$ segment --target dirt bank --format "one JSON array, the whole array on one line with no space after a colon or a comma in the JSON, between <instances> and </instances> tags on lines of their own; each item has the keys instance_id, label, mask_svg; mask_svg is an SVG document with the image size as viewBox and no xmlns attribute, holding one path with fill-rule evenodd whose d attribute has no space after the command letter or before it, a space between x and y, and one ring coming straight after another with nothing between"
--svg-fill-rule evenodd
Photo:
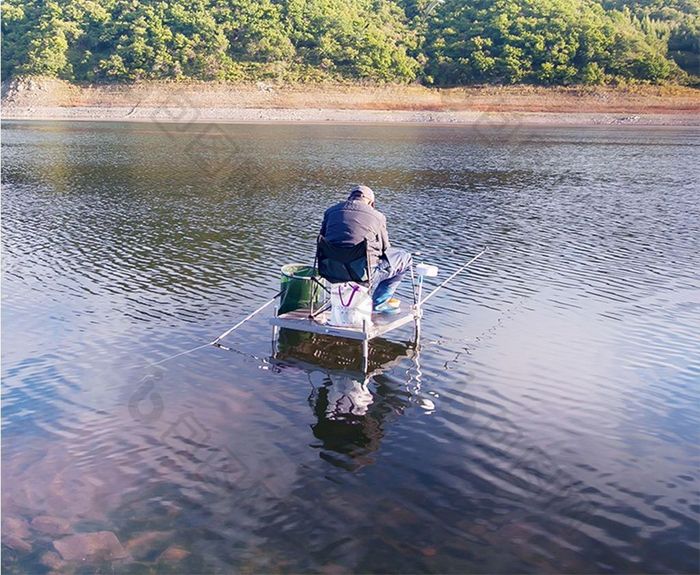
<instances>
[{"instance_id":1,"label":"dirt bank","mask_svg":"<svg viewBox=\"0 0 700 575\"><path fill-rule=\"evenodd\" d=\"M280 86L264 83L250 84L145 82L137 84L93 85L75 86L57 79L12 79L2 85L2 119L57 119L190 122L197 121L248 122L414 122L457 124L490 123L587 124L700 125L700 90L680 87L590 88L477 87L441 90L415 86L362 86L352 85Z\"/></svg>"}]
</instances>

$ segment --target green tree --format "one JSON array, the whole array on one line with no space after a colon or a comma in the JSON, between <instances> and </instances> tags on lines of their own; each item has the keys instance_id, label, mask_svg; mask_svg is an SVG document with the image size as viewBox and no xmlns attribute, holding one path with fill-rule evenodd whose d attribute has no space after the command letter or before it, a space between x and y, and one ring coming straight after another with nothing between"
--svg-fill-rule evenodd
<instances>
[{"instance_id":1,"label":"green tree","mask_svg":"<svg viewBox=\"0 0 700 575\"><path fill-rule=\"evenodd\" d=\"M652 82L685 79L676 62L693 75L700 71L700 0L472 0L189 0L4 0L0 6L2 17L2 74L41 74L74 80L123 81L164 78L230 79L236 80L275 76L288 79L346 79L376 82L410 82L418 78L427 84L452 85L487 82L556 84L599 83L621 78Z\"/></svg>"},{"instance_id":2,"label":"green tree","mask_svg":"<svg viewBox=\"0 0 700 575\"><path fill-rule=\"evenodd\" d=\"M302 62L320 67L325 70L353 77L384 81L409 81L415 79L419 64L408 53L417 46L416 36L408 27L405 13L393 2L382 0L287 0L284 4L284 17L289 36Z\"/></svg>"}]
</instances>

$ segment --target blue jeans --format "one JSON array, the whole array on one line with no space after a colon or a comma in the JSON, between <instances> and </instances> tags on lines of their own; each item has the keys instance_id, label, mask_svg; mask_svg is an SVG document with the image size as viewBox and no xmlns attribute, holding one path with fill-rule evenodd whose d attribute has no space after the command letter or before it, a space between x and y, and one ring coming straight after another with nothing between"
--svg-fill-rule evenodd
<instances>
[{"instance_id":1,"label":"blue jeans","mask_svg":"<svg viewBox=\"0 0 700 575\"><path fill-rule=\"evenodd\" d=\"M406 272L409 271L412 264L412 257L411 253L405 250L394 248L388 248L373 272L372 277L373 294L372 295L374 305L376 306L386 301L393 296L398 286Z\"/></svg>"}]
</instances>

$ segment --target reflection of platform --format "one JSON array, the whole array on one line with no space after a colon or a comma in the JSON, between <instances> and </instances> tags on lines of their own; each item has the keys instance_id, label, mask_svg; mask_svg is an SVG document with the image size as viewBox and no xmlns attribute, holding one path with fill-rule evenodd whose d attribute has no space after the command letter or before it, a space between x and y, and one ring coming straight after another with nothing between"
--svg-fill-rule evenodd
<instances>
[{"instance_id":1,"label":"reflection of platform","mask_svg":"<svg viewBox=\"0 0 700 575\"><path fill-rule=\"evenodd\" d=\"M320 369L330 373L345 375L352 375L361 379L366 374L361 371L362 350L358 340L281 328L279 332L273 358L283 366L293 365L307 369ZM408 328L404 328L405 336L396 334L393 341L384 337L374 338L371 342L368 361L368 373L375 371L380 373L387 370L406 359L414 356L415 346L413 341L409 342Z\"/></svg>"},{"instance_id":2,"label":"reflection of platform","mask_svg":"<svg viewBox=\"0 0 700 575\"><path fill-rule=\"evenodd\" d=\"M295 330L365 341L384 335L391 331L401 327L418 319L417 310L412 310L391 315L377 314L373 315L371 325L365 326L364 331L362 326L354 327L344 327L334 326L327 323L330 317L330 312L323 312L313 319L309 319L309 310L298 310L286 313L272 318L270 322L273 326Z\"/></svg>"}]
</instances>

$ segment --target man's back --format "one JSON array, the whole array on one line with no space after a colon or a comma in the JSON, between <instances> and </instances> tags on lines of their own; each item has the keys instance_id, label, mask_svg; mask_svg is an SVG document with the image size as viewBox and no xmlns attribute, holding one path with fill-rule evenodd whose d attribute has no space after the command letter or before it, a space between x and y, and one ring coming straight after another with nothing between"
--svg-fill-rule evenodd
<instances>
[{"instance_id":1,"label":"man's back","mask_svg":"<svg viewBox=\"0 0 700 575\"><path fill-rule=\"evenodd\" d=\"M326 210L320 232L327 242L340 247L352 247L367 239L369 263L371 277L372 297L375 311L393 313L399 308L400 302L393 296L399 283L412 264L412 257L409 251L393 248L389 244L385 215L375 209L375 197L372 189L362 184L352 189L347 201L337 204Z\"/></svg>"},{"instance_id":2,"label":"man's back","mask_svg":"<svg viewBox=\"0 0 700 575\"><path fill-rule=\"evenodd\" d=\"M390 247L388 236L385 216L380 212L361 200L351 200L353 199L332 206L325 212L320 234L330 243L342 247L348 247L360 244L366 237L368 244L368 250L371 266L376 265L378 258Z\"/></svg>"}]
</instances>

